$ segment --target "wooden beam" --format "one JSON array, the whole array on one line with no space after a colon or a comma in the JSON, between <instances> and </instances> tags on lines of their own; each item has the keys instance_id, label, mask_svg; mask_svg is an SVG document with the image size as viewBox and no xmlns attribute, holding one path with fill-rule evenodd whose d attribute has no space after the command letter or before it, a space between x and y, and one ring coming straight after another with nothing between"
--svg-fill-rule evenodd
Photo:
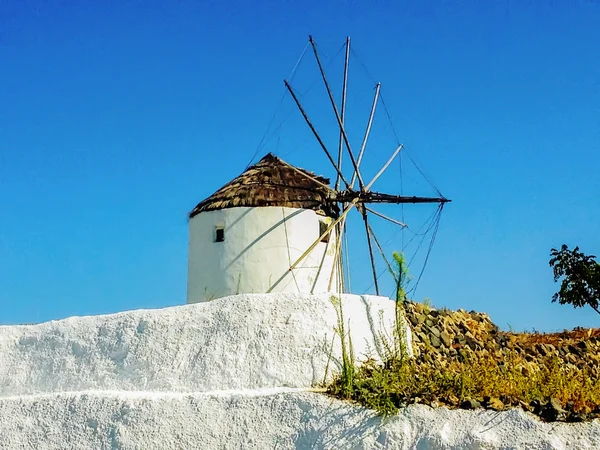
<instances>
[{"instance_id":1,"label":"wooden beam","mask_svg":"<svg viewBox=\"0 0 600 450\"><path fill-rule=\"evenodd\" d=\"M386 264L396 283L397 285L399 281L398 278L385 254L382 247L376 237L372 228L368 224L368 231L371 235L376 245Z\"/></svg>"},{"instance_id":2,"label":"wooden beam","mask_svg":"<svg viewBox=\"0 0 600 450\"><path fill-rule=\"evenodd\" d=\"M335 241L336 246L334 250L334 261L330 275L328 287L328 291L331 291L332 281L333 283L334 273L337 266L338 268L338 272L343 278L343 272L339 272L339 258L341 254L342 246L342 238L343 228L345 225L346 217L338 224L337 228L336 243Z\"/></svg>"},{"instance_id":3,"label":"wooden beam","mask_svg":"<svg viewBox=\"0 0 600 450\"><path fill-rule=\"evenodd\" d=\"M321 147L336 170L338 175L348 188L349 184L338 167L322 140L320 136L313 125L308 116L290 85L288 81L284 80L285 85L288 90L292 96L303 117L318 141Z\"/></svg>"},{"instance_id":4,"label":"wooden beam","mask_svg":"<svg viewBox=\"0 0 600 450\"><path fill-rule=\"evenodd\" d=\"M358 197L359 202L364 204L369 203L409 204L426 203L447 203L452 201L444 197L429 197L407 196L386 194L372 191L364 192L349 190L338 192L336 199L339 202L349 202Z\"/></svg>"},{"instance_id":5,"label":"wooden beam","mask_svg":"<svg viewBox=\"0 0 600 450\"><path fill-rule=\"evenodd\" d=\"M346 273L344 265L344 249L346 249L345 251L347 254L347 241L345 221L343 225L340 229L338 239L346 239L346 246L343 240L340 247L340 251L338 260L339 268L339 272L337 272L341 275L340 282L340 293L346 293Z\"/></svg>"},{"instance_id":6,"label":"wooden beam","mask_svg":"<svg viewBox=\"0 0 600 450\"><path fill-rule=\"evenodd\" d=\"M328 82L313 38L310 35L309 39L323 80L339 126L342 136L358 178L359 184L361 191L364 187L364 184L347 136L345 129L333 97L333 95ZM337 172L340 172L339 167Z\"/></svg>"},{"instance_id":7,"label":"wooden beam","mask_svg":"<svg viewBox=\"0 0 600 450\"><path fill-rule=\"evenodd\" d=\"M316 178L297 168L286 162L282 160L280 160L282 163L299 174L327 189L327 190L331 190L331 187L325 183L324 183L320 181Z\"/></svg>"},{"instance_id":8,"label":"wooden beam","mask_svg":"<svg viewBox=\"0 0 600 450\"><path fill-rule=\"evenodd\" d=\"M369 231L370 227L368 223L368 220L366 211L364 209L361 211L365 227L368 245L370 257L372 272L375 287L376 291L376 295L380 295L376 269L371 240L371 235Z\"/></svg>"},{"instance_id":9,"label":"wooden beam","mask_svg":"<svg viewBox=\"0 0 600 450\"><path fill-rule=\"evenodd\" d=\"M346 42L346 49L344 70L343 85L342 95L341 112L341 120L343 125L345 122L346 98L347 89L348 73L350 50L350 37L347 37ZM343 137L341 129L340 132L338 148L338 166L341 172L342 166L343 142ZM338 190L340 185L340 180L339 175L336 178L335 186L335 190Z\"/></svg>"},{"instance_id":10,"label":"wooden beam","mask_svg":"<svg viewBox=\"0 0 600 450\"><path fill-rule=\"evenodd\" d=\"M365 206L364 208L371 213L391 222L402 227L407 227L407 225L394 219L387 216L377 211Z\"/></svg>"},{"instance_id":11,"label":"wooden beam","mask_svg":"<svg viewBox=\"0 0 600 450\"><path fill-rule=\"evenodd\" d=\"M404 144L400 144L389 159L374 177L371 181L366 187L364 190L369 191L372 186L375 182L383 173L402 149Z\"/></svg>"},{"instance_id":12,"label":"wooden beam","mask_svg":"<svg viewBox=\"0 0 600 450\"><path fill-rule=\"evenodd\" d=\"M335 226L342 220L346 217L348 213L352 208L356 206L358 199L355 199L351 202L350 202L340 216L334 221L328 227L298 259L289 267L287 272L291 272L295 268L296 268L301 261L319 244L324 237L328 235ZM277 283L268 290L270 293Z\"/></svg>"},{"instance_id":13,"label":"wooden beam","mask_svg":"<svg viewBox=\"0 0 600 450\"><path fill-rule=\"evenodd\" d=\"M325 248L320 262L318 268L317 273L314 279L310 292L310 294L313 294L316 286L319 280L323 267L323 265L325 261L327 256L327 252L329 248L329 243L330 245L331 241L329 238L325 244Z\"/></svg>"},{"instance_id":14,"label":"wooden beam","mask_svg":"<svg viewBox=\"0 0 600 450\"><path fill-rule=\"evenodd\" d=\"M402 204L433 203L446 203L452 201L443 197L425 197L393 195L373 192L368 192L368 199L364 202L369 203L381 203Z\"/></svg>"},{"instance_id":15,"label":"wooden beam","mask_svg":"<svg viewBox=\"0 0 600 450\"><path fill-rule=\"evenodd\" d=\"M359 168L365 151L367 142L369 137L372 124L376 108L380 90L381 84L377 83L373 102L367 126L359 154L357 160L357 165ZM350 187L352 189L356 180L356 171L351 178Z\"/></svg>"}]
</instances>

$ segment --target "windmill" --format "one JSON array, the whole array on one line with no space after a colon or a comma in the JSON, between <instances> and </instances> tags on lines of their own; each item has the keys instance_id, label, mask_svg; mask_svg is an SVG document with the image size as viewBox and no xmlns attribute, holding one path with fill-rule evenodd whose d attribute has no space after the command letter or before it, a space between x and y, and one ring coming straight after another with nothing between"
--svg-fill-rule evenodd
<instances>
[{"instance_id":1,"label":"windmill","mask_svg":"<svg viewBox=\"0 0 600 450\"><path fill-rule=\"evenodd\" d=\"M381 84L377 83L367 125L359 151L355 152L348 138L345 126L347 83L350 52L350 38L346 38L344 71L341 104L339 108L335 100L329 83L314 39L310 35L309 42L312 49L339 128L339 137L336 159L318 132L289 81L284 79L285 87L293 99L299 111L336 173L336 181L329 200L338 204L340 214L321 234L306 251L291 264L288 271L293 271L314 249L325 238L335 230L337 236L341 236L345 231L348 215L354 209L360 214L366 235L374 284L377 295L380 295L379 285L374 253L374 246L380 252L390 272L394 272L370 223L370 213L401 227L406 227L405 224L379 212L373 206L377 204L412 204L423 203L438 204L441 210L445 204L452 201L441 195L434 197L426 197L391 194L374 191L373 186L403 149L403 145L399 144L386 162L371 180L365 181L361 173L360 166L364 157L376 110L380 93ZM342 239L335 239L334 244L334 252L338 265L337 269L343 274L342 255ZM350 177L345 176L342 170L344 155L348 157L351 163L352 172ZM298 172L320 185L324 183L304 171ZM338 288L341 292L345 292L344 279L342 275ZM330 291L333 278L333 266L329 284ZM358 188L354 187L358 181Z\"/></svg>"},{"instance_id":2,"label":"windmill","mask_svg":"<svg viewBox=\"0 0 600 450\"><path fill-rule=\"evenodd\" d=\"M366 234L372 275L376 294L381 295L374 252L379 251L389 271L396 276L371 225L370 216L374 215L397 226L406 228L405 224L378 211L377 205L427 203L438 204L438 219L444 204L450 201L440 194L436 197L407 196L378 192L372 188L404 148L399 144L372 179L365 180L360 169L373 123L381 86L377 83L365 133L357 154L353 149L346 130L346 97L350 40L346 40L343 92L340 107L336 104L315 43L311 36L305 50L311 45L339 130L336 157L319 134L290 82L283 81L287 90L335 172L335 181L331 187L329 179L292 165L270 153L197 204L189 214L188 285L187 303L195 303L242 293L273 293L294 292L298 293L347 292L349 287L349 272L344 272L343 261L348 254L348 246L343 246L348 216L354 210L358 211ZM351 161L351 173L344 175L341 162L347 158Z\"/></svg>"}]
</instances>

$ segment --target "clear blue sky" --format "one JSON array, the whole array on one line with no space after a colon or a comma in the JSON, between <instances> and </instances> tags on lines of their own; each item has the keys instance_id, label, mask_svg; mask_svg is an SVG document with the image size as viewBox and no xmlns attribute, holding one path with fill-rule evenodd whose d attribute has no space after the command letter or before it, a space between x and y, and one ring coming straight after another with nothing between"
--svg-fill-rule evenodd
<instances>
[{"instance_id":1,"label":"clear blue sky","mask_svg":"<svg viewBox=\"0 0 600 450\"><path fill-rule=\"evenodd\" d=\"M274 151L292 163L332 176L333 172L288 97L284 97L283 77L289 76L311 33L320 45L339 98L343 42L349 34L357 57L350 62L349 135L358 148L372 95L373 79L382 82L384 98L400 141L438 188L453 201L444 211L437 239L415 298L429 297L434 305L485 311L503 328L553 330L581 326L600 326L600 316L590 310L550 304L555 287L548 264L550 248L566 243L589 253L600 253L600 3L590 1L340 2L304 1L148 2L134 1L25 1L1 2L0 13L0 324L11 324L185 303L187 251L187 213L195 204L241 172L254 155L274 113L274 127L284 123L255 156ZM335 127L313 60L307 52L293 77L294 83L331 147L336 147ZM380 107L364 166L366 179L373 175L397 144ZM352 283L358 292L369 288L369 267L360 256L365 243L357 214L351 237ZM398 249L410 238L373 219L389 251ZM428 195L432 192L413 175L404 155L403 192ZM394 164L376 188L388 192L399 192L399 164ZM433 208L417 206L405 209L404 218L416 229ZM399 208L384 211L401 219Z\"/></svg>"}]
</instances>

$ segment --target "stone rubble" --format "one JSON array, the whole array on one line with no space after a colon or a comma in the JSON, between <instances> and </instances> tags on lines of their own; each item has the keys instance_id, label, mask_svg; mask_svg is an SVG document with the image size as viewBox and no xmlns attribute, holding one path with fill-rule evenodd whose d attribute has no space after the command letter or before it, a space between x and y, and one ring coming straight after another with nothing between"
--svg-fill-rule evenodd
<instances>
[{"instance_id":1,"label":"stone rubble","mask_svg":"<svg viewBox=\"0 0 600 450\"><path fill-rule=\"evenodd\" d=\"M517 355L523 374L534 373L541 362L555 360L574 370L586 370L590 377L600 377L600 329L578 329L551 334L503 332L495 325L487 314L461 309L454 311L446 309L435 309L421 303L405 302L404 307L406 318L412 327L413 350L417 363L445 367L456 361L461 362L470 357L490 357L503 364L507 355ZM557 399L538 399L528 405L523 403L515 405L511 399L501 398L486 398L482 399L443 399L448 406L472 409L479 407L501 411L509 406L518 406L537 415L547 421L581 421L600 417L600 408L594 411L573 411L572 405L561 405Z\"/></svg>"}]
</instances>

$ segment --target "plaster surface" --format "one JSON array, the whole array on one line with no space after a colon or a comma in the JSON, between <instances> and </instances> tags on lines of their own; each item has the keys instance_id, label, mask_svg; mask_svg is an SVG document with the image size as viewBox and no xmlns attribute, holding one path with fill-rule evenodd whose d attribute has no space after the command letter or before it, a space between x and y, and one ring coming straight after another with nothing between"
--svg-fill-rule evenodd
<instances>
[{"instance_id":1,"label":"plaster surface","mask_svg":"<svg viewBox=\"0 0 600 450\"><path fill-rule=\"evenodd\" d=\"M294 292L304 293L339 292L337 270L333 272L333 281L328 289L334 263L334 245L336 238L334 229L328 243L320 242L296 268L289 272L290 267L320 236L320 222L331 223L332 219L317 214L312 210L282 207L239 207L200 213L189 221L188 291L187 302L192 303L243 293ZM217 228L223 228L224 238L223 242L215 242Z\"/></svg>"},{"instance_id":2,"label":"plaster surface","mask_svg":"<svg viewBox=\"0 0 600 450\"><path fill-rule=\"evenodd\" d=\"M322 380L328 360L324 345L329 348L338 317L328 295L270 294L247 294L191 305L154 310L140 310L102 316L77 317L35 325L0 327L0 450L115 449L402 449L435 450L532 449L600 449L600 422L578 424L544 423L518 409L503 412L452 410L415 405L384 419L361 407L314 392L312 385ZM378 343L373 337L373 329L386 334L395 312L394 301L380 297L343 295L342 308L358 355L377 354ZM340 348L336 343L331 364L335 371Z\"/></svg>"},{"instance_id":3,"label":"plaster surface","mask_svg":"<svg viewBox=\"0 0 600 450\"><path fill-rule=\"evenodd\" d=\"M492 449L563 450L600 449L600 426L599 422L580 424L546 424L519 410L503 412L450 410L416 405L407 408L397 415L384 419L363 408L315 393L281 389L258 390L220 393L92 392L58 393L0 399L0 450L37 449L43 450L60 449L174 449L352 449L484 450Z\"/></svg>"},{"instance_id":4,"label":"plaster surface","mask_svg":"<svg viewBox=\"0 0 600 450\"><path fill-rule=\"evenodd\" d=\"M309 387L321 382L340 366L340 341L335 335L338 317L330 295L268 294L245 294L201 303L154 310L138 310L109 315L70 318L36 325L0 327L0 396L46 392L90 390L122 390L196 392L230 389L252 389L268 387ZM380 340L381 334L391 336L395 315L395 303L388 298L371 296L343 295L341 301L346 327L350 331L357 358L377 357L383 352Z\"/></svg>"}]
</instances>

